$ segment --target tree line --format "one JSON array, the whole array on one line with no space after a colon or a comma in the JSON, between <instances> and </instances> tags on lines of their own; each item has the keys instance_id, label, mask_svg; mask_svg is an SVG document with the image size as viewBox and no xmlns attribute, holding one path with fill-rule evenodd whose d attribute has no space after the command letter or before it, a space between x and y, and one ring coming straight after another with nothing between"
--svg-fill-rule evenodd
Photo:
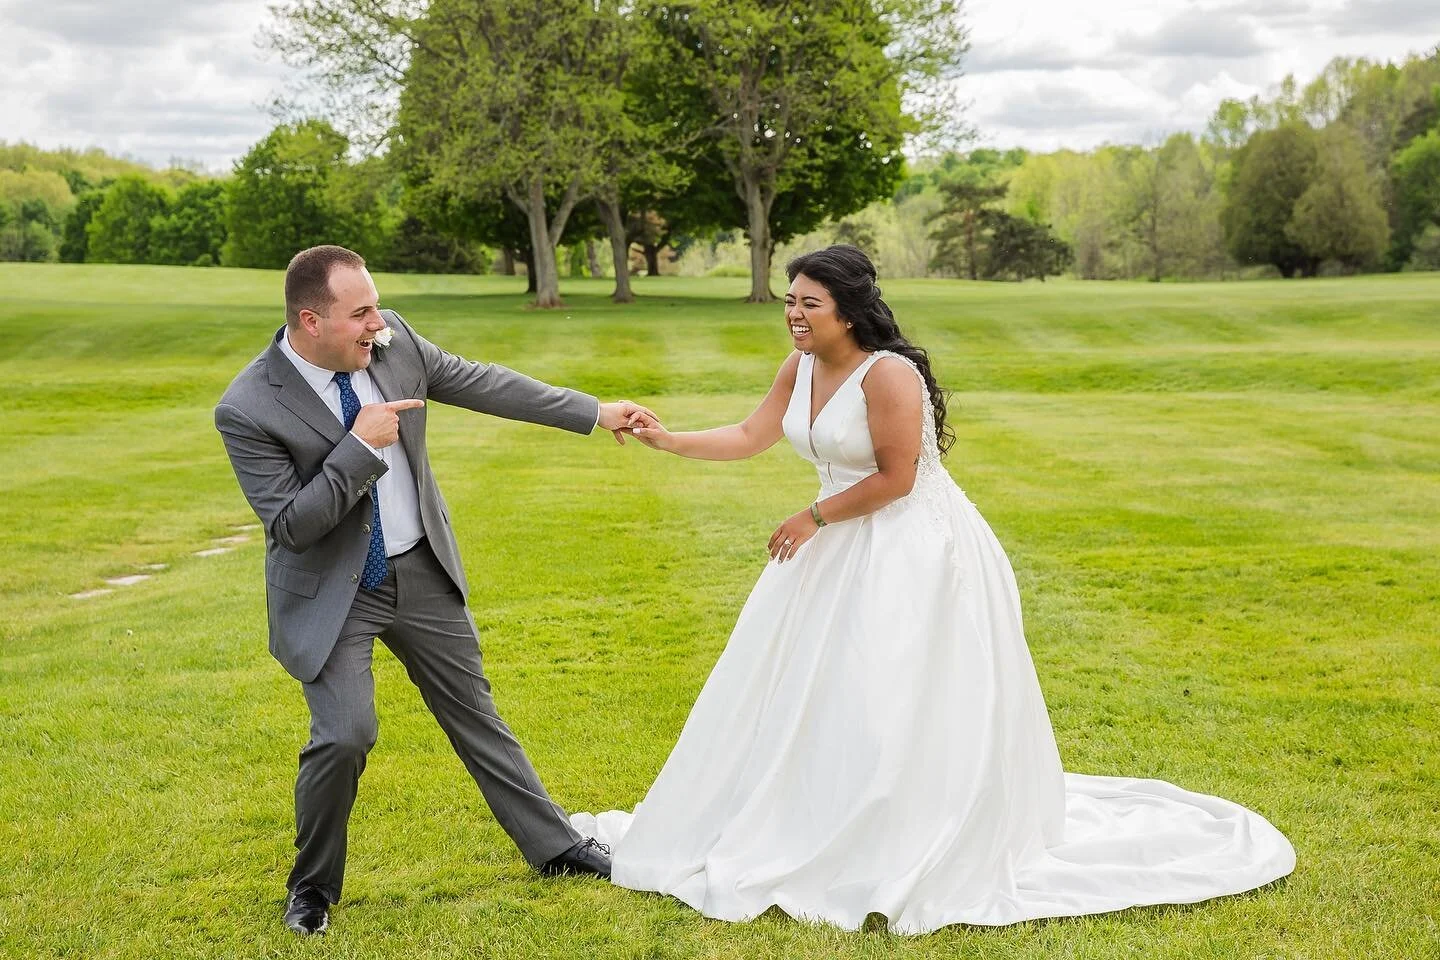
<instances>
[{"instance_id":1,"label":"tree line","mask_svg":"<svg viewBox=\"0 0 1440 960\"><path fill-rule=\"evenodd\" d=\"M1151 147L1108 146L1086 153L1067 151L1028 155L1011 169L977 168L965 171L963 189L951 188L946 207L951 224L990 206L1053 228L1056 238L1072 250L1074 274L1083 278L1219 278L1274 270L1284 277L1380 270L1440 269L1440 48L1397 64L1339 58L1304 87L1287 77L1273 97L1223 101L1200 136L1180 132ZM942 263L961 276L967 268L967 253L946 248ZM998 196L983 192L1000 184Z\"/></svg>"},{"instance_id":2,"label":"tree line","mask_svg":"<svg viewBox=\"0 0 1440 960\"><path fill-rule=\"evenodd\" d=\"M182 168L158 171L103 154L0 144L0 258L282 267L294 250L322 241L359 248L378 269L420 272L514 271L522 263L537 300L556 303L560 271L614 276L616 300L629 300L632 259L656 273L666 246L698 262L728 239L742 249L754 299L767 294L771 260L785 244L848 241L867 249L887 274L1018 280L1070 272L1081 278L1187 279L1440 268L1440 50L1396 64L1339 59L1303 88L1289 78L1272 98L1223 102L1202 135L1176 134L1153 146L1106 146L1092 151L952 150L907 163L898 151L905 133L883 143L863 124L828 123L833 140L778 149L758 118L749 137L718 140L718 131L686 133L678 117L705 109L701 86L668 85L631 62L628 88L573 87L567 95L580 113L587 97L615 97L627 156L596 172L606 146L565 141L550 127L536 134L511 125L511 141L531 137L553 155L590 150L582 170L553 157L534 167L517 155L490 169L491 156L503 152L494 119L440 115L449 101L437 91L420 98L413 50L385 151L361 152L326 120L305 119L276 126L220 179ZM650 133L629 122L633 94L652 112ZM924 118L891 100L892 118L917 130ZM691 20L683 43L707 47L717 41ZM763 147L773 180L746 175ZM438 89L469 82L462 71L433 80ZM598 250L609 244L611 264L602 269ZM541 172L569 168L566 181Z\"/></svg>"}]
</instances>

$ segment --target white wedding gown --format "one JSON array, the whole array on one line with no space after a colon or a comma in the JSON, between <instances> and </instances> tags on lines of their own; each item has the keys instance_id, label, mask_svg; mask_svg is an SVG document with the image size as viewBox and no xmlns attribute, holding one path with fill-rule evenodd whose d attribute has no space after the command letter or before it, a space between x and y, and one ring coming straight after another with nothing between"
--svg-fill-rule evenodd
<instances>
[{"instance_id":1,"label":"white wedding gown","mask_svg":"<svg viewBox=\"0 0 1440 960\"><path fill-rule=\"evenodd\" d=\"M885 915L895 933L922 933L955 923L998 925L1031 919L1096 913L1144 904L1187 903L1252 889L1289 874L1296 861L1291 843L1264 818L1234 803L1158 781L1064 773L1023 631L1018 591L1009 562L991 530L939 461L928 398L921 459L912 493L873 514L823 527L788 563L766 565L660 776L635 811L573 815L576 829L613 846L613 883L675 896L709 917L741 922L776 906L793 917L855 930L871 912ZM783 428L790 443L818 469L823 500L876 471L861 382L879 352L862 363L809 425L812 357L803 355Z\"/></svg>"}]
</instances>

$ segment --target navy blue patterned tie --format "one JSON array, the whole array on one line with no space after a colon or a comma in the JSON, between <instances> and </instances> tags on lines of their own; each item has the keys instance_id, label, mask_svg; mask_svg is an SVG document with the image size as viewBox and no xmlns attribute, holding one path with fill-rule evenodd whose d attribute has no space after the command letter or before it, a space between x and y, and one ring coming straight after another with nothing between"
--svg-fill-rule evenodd
<instances>
[{"instance_id":1,"label":"navy blue patterned tie","mask_svg":"<svg viewBox=\"0 0 1440 960\"><path fill-rule=\"evenodd\" d=\"M364 589L373 590L383 582L387 572L387 561L378 500L378 488L371 488L372 510L371 537L365 565L359 583ZM351 384L351 374L344 372L336 372L333 378L339 389L344 424L347 431L352 429L361 407L361 403Z\"/></svg>"}]
</instances>

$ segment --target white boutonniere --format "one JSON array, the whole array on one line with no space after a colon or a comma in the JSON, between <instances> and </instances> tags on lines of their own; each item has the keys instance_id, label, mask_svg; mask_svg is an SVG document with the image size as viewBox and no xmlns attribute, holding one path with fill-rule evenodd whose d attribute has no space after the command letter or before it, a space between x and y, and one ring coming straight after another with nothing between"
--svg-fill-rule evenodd
<instances>
[{"instance_id":1,"label":"white boutonniere","mask_svg":"<svg viewBox=\"0 0 1440 960\"><path fill-rule=\"evenodd\" d=\"M393 338L395 332L393 328L386 326L375 334L374 341L376 345L383 348L389 346Z\"/></svg>"}]
</instances>

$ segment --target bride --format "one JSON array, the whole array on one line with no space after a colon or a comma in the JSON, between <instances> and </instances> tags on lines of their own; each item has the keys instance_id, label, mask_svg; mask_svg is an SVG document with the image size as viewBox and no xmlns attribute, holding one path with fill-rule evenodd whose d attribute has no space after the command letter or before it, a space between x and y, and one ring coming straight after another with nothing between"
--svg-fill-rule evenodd
<instances>
[{"instance_id":1,"label":"bride","mask_svg":"<svg viewBox=\"0 0 1440 960\"><path fill-rule=\"evenodd\" d=\"M754 456L784 437L820 475L817 499L781 523L769 540L770 557L660 776L633 813L575 814L574 825L613 847L613 883L674 896L710 917L741 922L777 906L791 916L853 929L878 912L896 933L922 933L955 923L994 925L1115 910L1140 904L1187 903L1252 889L1289 874L1296 860L1290 842L1262 817L1233 803L1158 781L1064 773L1023 632L1018 592L1010 564L990 528L939 462L954 437L926 355L903 337L875 282L875 268L858 248L838 244L791 261L785 316L794 345L763 402L742 424L675 434L647 417L633 435L651 447L694 458L726 461Z\"/></svg>"}]
</instances>

